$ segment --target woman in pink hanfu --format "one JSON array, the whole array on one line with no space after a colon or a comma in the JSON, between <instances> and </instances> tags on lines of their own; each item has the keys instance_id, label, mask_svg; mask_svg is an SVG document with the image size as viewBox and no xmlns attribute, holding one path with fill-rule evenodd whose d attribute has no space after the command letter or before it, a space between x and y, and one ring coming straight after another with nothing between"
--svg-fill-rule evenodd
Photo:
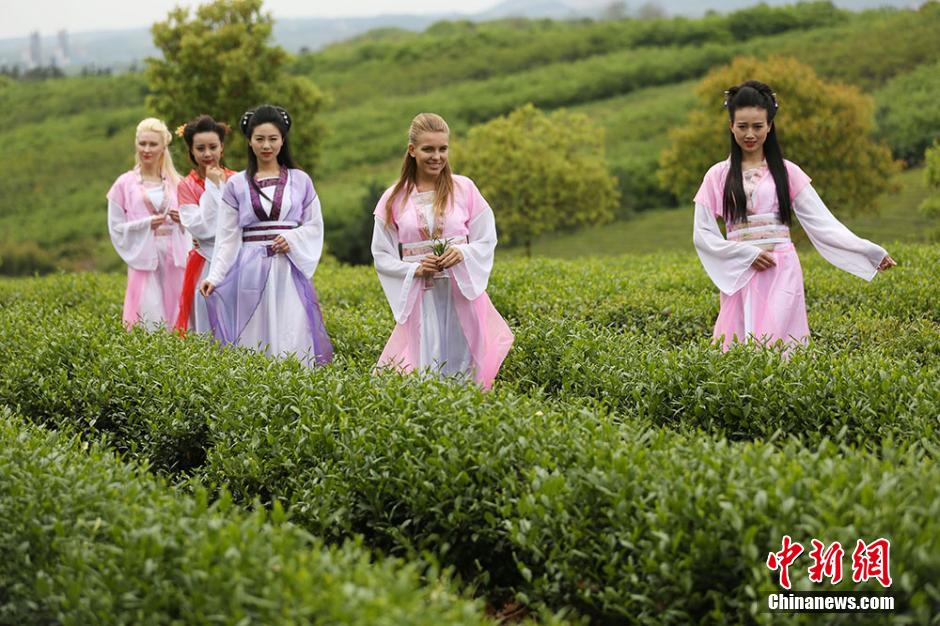
<instances>
[{"instance_id":1,"label":"woman in pink hanfu","mask_svg":"<svg viewBox=\"0 0 940 626\"><path fill-rule=\"evenodd\" d=\"M794 213L815 247L826 260L843 270L869 281L880 271L897 265L883 248L852 233L832 215L810 184L810 178L796 165L784 159L776 137L774 119L778 105L770 87L758 81L748 81L728 91L726 105L730 115L731 157L710 167L695 198L694 244L705 270L720 291L720 310L713 334L725 351L735 341L757 340L767 345L782 341L788 348L808 341L809 335L801 267L788 230ZM716 218L723 218L728 238L721 235Z\"/></svg>"},{"instance_id":2,"label":"woman in pink hanfu","mask_svg":"<svg viewBox=\"0 0 940 626\"><path fill-rule=\"evenodd\" d=\"M372 248L377 273L397 324L378 362L378 367L392 367L405 371L431 371L439 375L469 375L484 389L490 388L515 337L486 294L497 239L493 212L471 179L452 174L448 161L449 127L440 116L424 112L413 119L409 133L409 143L398 182L384 193L376 206Z\"/></svg>"},{"instance_id":3,"label":"woman in pink hanfu","mask_svg":"<svg viewBox=\"0 0 940 626\"><path fill-rule=\"evenodd\" d=\"M140 323L150 330L172 327L177 313L187 255L192 243L180 223L177 195L178 177L168 150L172 137L163 121L148 117L139 123L136 132L136 167L118 177L108 193L108 223L110 237L116 251L128 266L128 281L123 310L123 321L128 328Z\"/></svg>"}]
</instances>

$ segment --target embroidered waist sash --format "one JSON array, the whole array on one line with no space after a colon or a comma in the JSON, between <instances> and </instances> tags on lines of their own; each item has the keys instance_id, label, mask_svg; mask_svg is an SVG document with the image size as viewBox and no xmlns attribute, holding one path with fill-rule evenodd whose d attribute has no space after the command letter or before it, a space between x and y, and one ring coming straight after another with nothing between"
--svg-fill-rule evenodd
<instances>
[{"instance_id":1,"label":"embroidered waist sash","mask_svg":"<svg viewBox=\"0 0 940 626\"><path fill-rule=\"evenodd\" d=\"M732 241L747 242L761 245L766 244L791 243L789 227L781 221L776 213L748 215L748 221L730 224L727 228L727 240Z\"/></svg>"},{"instance_id":2,"label":"embroidered waist sash","mask_svg":"<svg viewBox=\"0 0 940 626\"><path fill-rule=\"evenodd\" d=\"M242 233L242 241L246 243L253 243L273 241L277 236L288 230L296 229L300 226L293 222L284 222L270 221L257 225L243 228Z\"/></svg>"},{"instance_id":3,"label":"embroidered waist sash","mask_svg":"<svg viewBox=\"0 0 940 626\"><path fill-rule=\"evenodd\" d=\"M399 252L401 260L407 262L419 262L425 255L434 254L433 246L436 242L433 240L427 240L423 241L410 243L399 243ZM437 244L446 241L448 246L456 244L466 244L470 242L468 236L456 238L447 238L443 240L437 240Z\"/></svg>"}]
</instances>

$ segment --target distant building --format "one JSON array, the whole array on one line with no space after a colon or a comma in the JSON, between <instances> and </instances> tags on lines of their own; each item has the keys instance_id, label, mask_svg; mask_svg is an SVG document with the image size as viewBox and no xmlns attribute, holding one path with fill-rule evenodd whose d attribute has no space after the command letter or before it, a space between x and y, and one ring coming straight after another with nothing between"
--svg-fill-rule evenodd
<instances>
[{"instance_id":1,"label":"distant building","mask_svg":"<svg viewBox=\"0 0 940 626\"><path fill-rule=\"evenodd\" d=\"M54 58L58 66L63 67L70 64L70 50L68 33L65 29L58 31L57 38L57 46Z\"/></svg>"},{"instance_id":2,"label":"distant building","mask_svg":"<svg viewBox=\"0 0 940 626\"><path fill-rule=\"evenodd\" d=\"M30 42L28 59L27 64L29 69L31 69L42 66L41 49L41 40L39 31L35 31L30 34Z\"/></svg>"}]
</instances>

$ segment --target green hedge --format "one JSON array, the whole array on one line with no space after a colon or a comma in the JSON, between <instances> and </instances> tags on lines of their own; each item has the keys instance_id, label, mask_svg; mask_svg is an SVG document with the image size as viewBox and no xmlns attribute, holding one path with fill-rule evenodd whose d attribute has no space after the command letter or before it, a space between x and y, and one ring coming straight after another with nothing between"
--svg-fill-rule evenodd
<instances>
[{"instance_id":1,"label":"green hedge","mask_svg":"<svg viewBox=\"0 0 940 626\"><path fill-rule=\"evenodd\" d=\"M0 282L0 400L45 423L108 433L114 446L163 470L186 472L209 484L226 484L238 502L281 502L293 521L333 542L360 534L371 547L412 558L428 551L494 597L509 593L538 606L575 608L599 621L724 622L760 620L761 597L774 587L763 561L785 532L806 543L813 535L830 541L890 535L900 618L917 624L940 608L934 581L938 573L935 451L936 447L937 379L936 247L905 246L893 251L903 265L871 285L840 275L811 256L804 260L816 346L785 362L773 353L742 349L723 355L706 343L718 299L689 255L570 263L531 261L501 263L489 292L515 329L518 340L495 391L484 395L472 387L399 376L372 377L371 368L391 325L372 270L326 266L316 279L325 315L340 356L334 366L310 372L293 361L278 362L232 350L218 352L208 341L119 330L121 278L84 276Z\"/></svg>"},{"instance_id":2,"label":"green hedge","mask_svg":"<svg viewBox=\"0 0 940 626\"><path fill-rule=\"evenodd\" d=\"M224 494L209 505L207 491L198 488L188 497L147 474L146 468L114 458L113 454L65 433L49 433L28 426L5 410L0 412L0 622L8 624L383 624L488 624L478 604L458 597L441 580L423 587L420 568L390 560L372 563L369 553L353 542L329 548L285 520L282 510L243 512Z\"/></svg>"},{"instance_id":3,"label":"green hedge","mask_svg":"<svg viewBox=\"0 0 940 626\"><path fill-rule=\"evenodd\" d=\"M677 427L697 427L736 439L768 437L778 431L812 440L845 432L846 440L862 444L889 434L905 441L937 438L934 419L939 413L940 316L932 303L940 299L940 284L935 277L940 249L928 246L905 246L892 250L902 265L868 284L827 266L814 254L804 255L813 344L786 361L771 352L740 349L724 356L708 342L719 299L693 256L678 254L604 261L513 261L499 264L490 292L497 309L509 319L517 338L498 380L503 387L565 403L602 402L612 410ZM0 291L0 302L17 300L0 326L5 366L0 365L3 388L30 414L72 414L67 398L90 403L105 421L121 420L129 409L109 407L113 393L139 410L134 385L124 388L128 376L143 388L155 383L149 368L139 372L127 364L138 351L168 371L192 359L173 342L130 339L86 319L106 317L116 324L121 302L120 280L86 276L8 283ZM324 266L316 279L329 332L336 346L338 376L368 372L380 353L392 324L373 269ZM199 393L182 412L201 414L217 395L245 394L223 379L211 394ZM193 366L215 379L214 354L207 345L193 342L200 356ZM194 445L190 457L171 452L174 467L199 466L201 445ZM59 307L74 304L79 317L58 319ZM176 385L186 388L197 384L184 368ZM116 392L97 389L98 380L112 380ZM160 386L171 403L180 393ZM232 371L245 369L236 356ZM49 377L58 370L67 381ZM47 387L50 406L43 404ZM198 427L190 436L203 437Z\"/></svg>"}]
</instances>

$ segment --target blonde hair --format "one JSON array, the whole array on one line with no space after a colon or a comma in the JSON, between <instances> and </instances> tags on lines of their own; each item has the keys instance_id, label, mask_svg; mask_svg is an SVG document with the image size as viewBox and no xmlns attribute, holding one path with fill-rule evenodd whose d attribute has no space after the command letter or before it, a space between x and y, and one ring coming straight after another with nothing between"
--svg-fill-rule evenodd
<instances>
[{"instance_id":1,"label":"blonde hair","mask_svg":"<svg viewBox=\"0 0 940 626\"><path fill-rule=\"evenodd\" d=\"M175 168L172 160L172 156L169 151L169 146L172 140L172 135L164 122L156 118L151 117L143 120L137 125L135 136L135 144L141 133L149 131L154 132L162 137L164 150L161 156L161 161L160 168L162 176L175 183L179 181L179 176ZM135 149L135 165L139 167L140 163L139 155Z\"/></svg>"},{"instance_id":2,"label":"blonde hair","mask_svg":"<svg viewBox=\"0 0 940 626\"><path fill-rule=\"evenodd\" d=\"M415 187L417 176L417 160L406 150L403 161L400 176L386 202L386 225L391 226L394 218L393 207L396 198L404 191L402 195L402 206ZM453 195L453 178L451 168L448 160L437 179L435 189L434 205L436 230L440 230L442 223L441 218ZM449 136L450 130L445 120L439 115L432 113L420 113L412 120L408 134L409 144L416 146L421 135L425 133L435 133L442 132ZM433 237L433 233L428 233Z\"/></svg>"}]
</instances>

